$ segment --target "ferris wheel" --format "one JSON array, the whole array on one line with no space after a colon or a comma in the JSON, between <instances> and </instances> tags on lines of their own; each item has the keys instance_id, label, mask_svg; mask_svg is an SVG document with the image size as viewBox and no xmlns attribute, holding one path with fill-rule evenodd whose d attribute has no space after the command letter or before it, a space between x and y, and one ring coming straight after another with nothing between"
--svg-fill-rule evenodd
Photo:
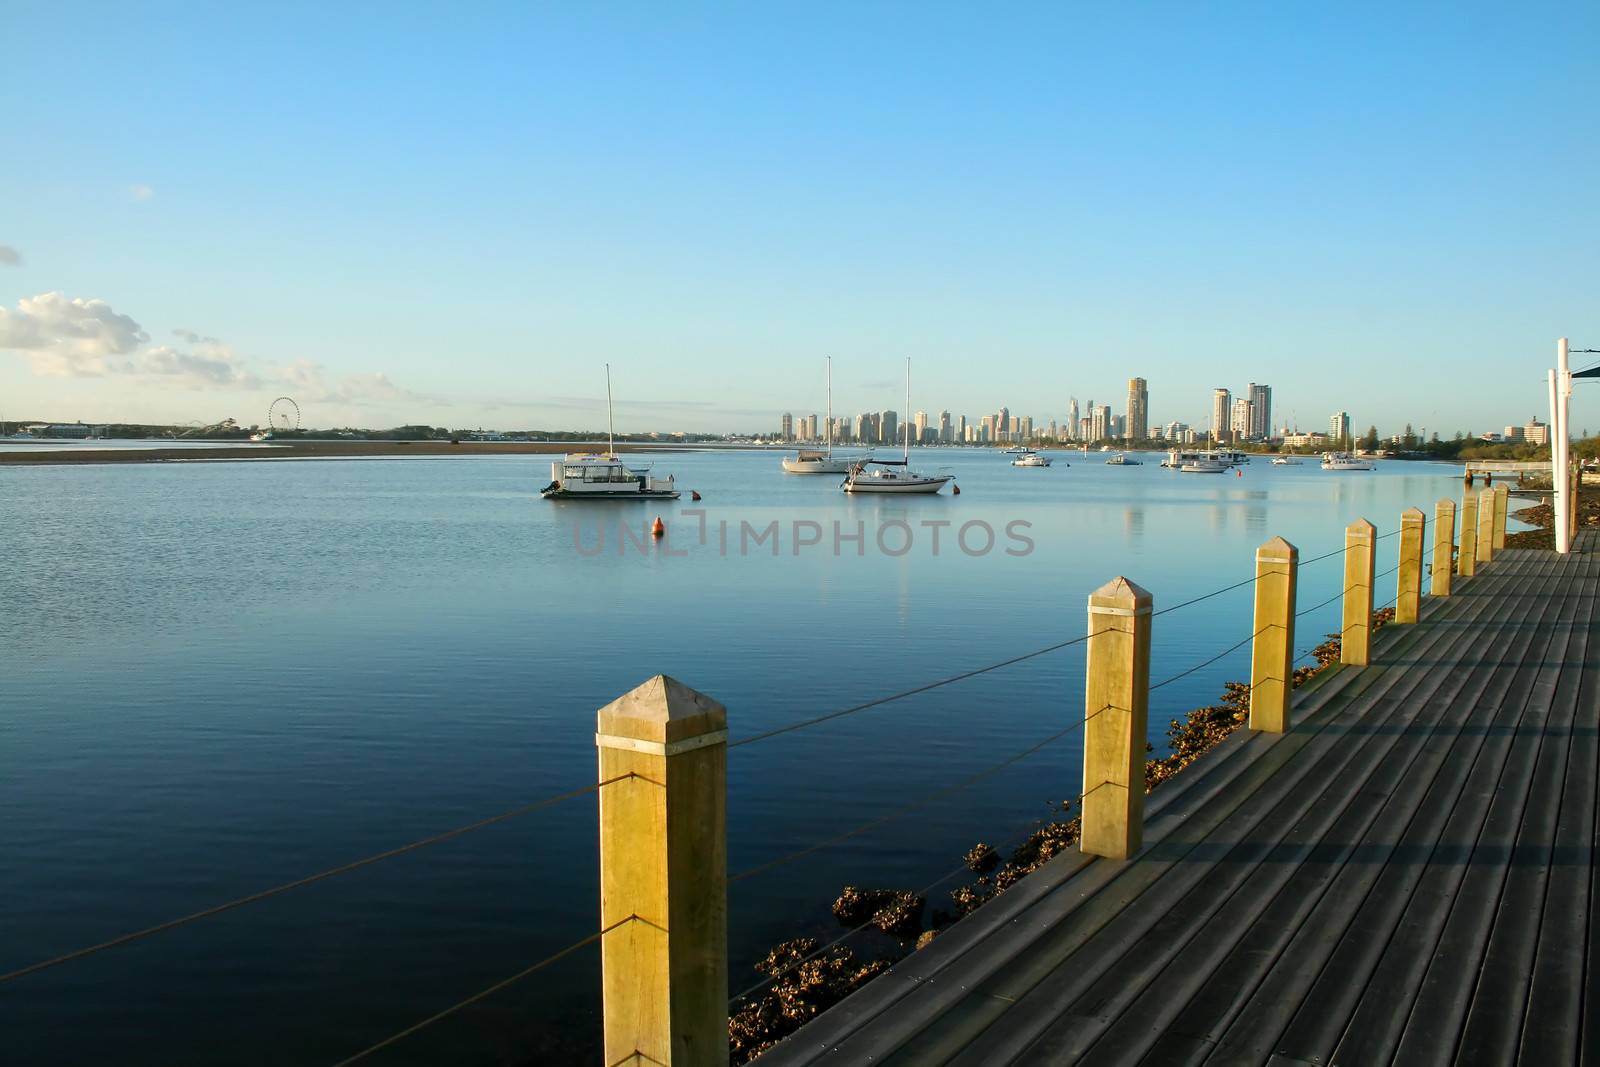
<instances>
[{"instance_id":1,"label":"ferris wheel","mask_svg":"<svg viewBox=\"0 0 1600 1067\"><path fill-rule=\"evenodd\" d=\"M274 400L269 407L268 416L268 426L275 432L299 431L301 415L298 405L291 397L283 396Z\"/></svg>"}]
</instances>

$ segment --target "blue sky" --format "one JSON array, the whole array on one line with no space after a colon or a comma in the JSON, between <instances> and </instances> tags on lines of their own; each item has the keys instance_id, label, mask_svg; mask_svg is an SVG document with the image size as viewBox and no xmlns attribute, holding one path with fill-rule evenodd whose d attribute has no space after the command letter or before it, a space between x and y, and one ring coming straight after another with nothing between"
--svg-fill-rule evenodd
<instances>
[{"instance_id":1,"label":"blue sky","mask_svg":"<svg viewBox=\"0 0 1600 1067\"><path fill-rule=\"evenodd\" d=\"M834 356L836 412L901 407L901 359L914 357L918 408L1063 416L1068 396L1120 403L1130 374L1150 380L1152 420L1205 421L1211 387L1272 383L1278 415L1320 428L1336 408L1382 428L1493 429L1544 410L1543 374L1560 333L1599 349L1600 5L1186 4L1072 5L806 4L320 5L86 5L11 1L0 8L0 99L9 104L0 179L0 411L40 418L258 421L280 391L297 397L310 424L594 427L604 422L602 361L614 364L622 429L768 429L782 412L821 409L823 356ZM1573 423L1600 425L1593 387L1580 388Z\"/></svg>"}]
</instances>

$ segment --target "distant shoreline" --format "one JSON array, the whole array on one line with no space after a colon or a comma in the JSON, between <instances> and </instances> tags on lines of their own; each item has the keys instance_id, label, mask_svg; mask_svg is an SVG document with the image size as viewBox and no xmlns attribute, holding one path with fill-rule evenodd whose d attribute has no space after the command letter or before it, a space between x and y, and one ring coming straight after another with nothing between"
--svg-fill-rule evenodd
<instances>
[{"instance_id":1,"label":"distant shoreline","mask_svg":"<svg viewBox=\"0 0 1600 1067\"><path fill-rule=\"evenodd\" d=\"M0 451L0 466L18 466L232 461L273 462L320 459L365 459L427 457L477 457L503 455L545 455L596 449L594 442L462 442L456 445L446 440L369 441L302 440L272 443L277 447L254 445L203 447L96 448L87 446ZM728 446L625 442L618 445L619 452L682 452L699 448Z\"/></svg>"}]
</instances>

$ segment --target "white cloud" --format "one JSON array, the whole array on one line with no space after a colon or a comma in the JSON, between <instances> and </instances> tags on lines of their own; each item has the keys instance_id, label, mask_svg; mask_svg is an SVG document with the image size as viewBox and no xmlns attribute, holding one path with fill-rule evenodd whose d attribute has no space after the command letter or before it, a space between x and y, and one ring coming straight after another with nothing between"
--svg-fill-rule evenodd
<instances>
[{"instance_id":1,"label":"white cloud","mask_svg":"<svg viewBox=\"0 0 1600 1067\"><path fill-rule=\"evenodd\" d=\"M144 202L153 199L155 195L155 190L150 186L146 184L135 184L130 187L128 191L131 199L137 202Z\"/></svg>"},{"instance_id":2,"label":"white cloud","mask_svg":"<svg viewBox=\"0 0 1600 1067\"><path fill-rule=\"evenodd\" d=\"M11 246L0 244L0 264L13 266L20 265L21 261L21 255L19 251Z\"/></svg>"},{"instance_id":3,"label":"white cloud","mask_svg":"<svg viewBox=\"0 0 1600 1067\"><path fill-rule=\"evenodd\" d=\"M139 352L135 365L135 372L174 380L179 384L196 389L228 387L257 388L262 381L247 368L231 347L213 338L202 338L187 353L166 344Z\"/></svg>"},{"instance_id":4,"label":"white cloud","mask_svg":"<svg viewBox=\"0 0 1600 1067\"><path fill-rule=\"evenodd\" d=\"M330 382L323 366L307 360L300 360L274 369L271 377L300 399L321 403L342 403L357 404L405 401L424 401L443 405L444 401L406 390L396 385L386 374L378 373L346 376Z\"/></svg>"},{"instance_id":5,"label":"white cloud","mask_svg":"<svg viewBox=\"0 0 1600 1067\"><path fill-rule=\"evenodd\" d=\"M19 300L16 309L0 308L0 348L20 351L38 374L53 376L100 376L129 370L128 361L115 358L129 354L151 338L131 316L119 314L104 300L67 299L61 292L50 292Z\"/></svg>"}]
</instances>

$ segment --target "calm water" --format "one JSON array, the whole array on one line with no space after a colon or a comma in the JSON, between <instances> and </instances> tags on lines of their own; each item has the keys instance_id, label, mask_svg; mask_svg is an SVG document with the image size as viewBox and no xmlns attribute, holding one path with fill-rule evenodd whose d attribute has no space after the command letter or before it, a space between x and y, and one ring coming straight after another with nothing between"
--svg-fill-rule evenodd
<instances>
[{"instance_id":1,"label":"calm water","mask_svg":"<svg viewBox=\"0 0 1600 1067\"><path fill-rule=\"evenodd\" d=\"M540 457L0 468L0 538L7 560L0 607L0 972L593 781L594 709L661 671L725 702L735 738L1081 635L1086 593L1119 573L1151 589L1158 609L1249 576L1254 546L1280 533L1311 557L1340 546L1342 525L1362 515L1389 532L1403 508L1461 492L1452 467L1391 462L1373 474L1251 463L1242 477L1187 475L1069 455L1070 467L1016 470L995 454L923 451L920 465L957 471L961 497L847 499L832 476L782 476L775 453L690 453L655 459L705 502L601 507L540 502L549 463ZM0 1026L10 1063L333 1063L509 975L596 928L595 798L590 796L0 988ZM736 872L820 840L1022 751L1082 713L1081 646L730 754L730 869ZM755 979L748 964L778 939L833 928L826 908L844 882L918 888L949 869L976 839L1009 846L1078 786L1080 751L1075 733L959 795L731 889L735 990ZM593 1059L599 958L592 947L373 1059L381 1063L515 1063ZM1249 587L1156 619L1152 675L1159 681L1249 634ZM1248 672L1248 648L1151 695L1151 735ZM670 526L667 541L643 552L616 537L619 517L639 526L659 512ZM1302 605L1336 593L1340 565L1334 559L1301 572ZM1336 625L1336 603L1301 621L1300 648ZM740 552L739 523L761 530L777 519L780 542ZM974 526L961 552L956 528L976 519L997 531L993 552ZM833 523L866 539L833 552ZM1394 564L1393 538L1379 542L1379 570ZM705 508L706 545L684 510ZM927 521L949 521L935 553ZM798 529L823 544L794 549Z\"/></svg>"}]
</instances>

